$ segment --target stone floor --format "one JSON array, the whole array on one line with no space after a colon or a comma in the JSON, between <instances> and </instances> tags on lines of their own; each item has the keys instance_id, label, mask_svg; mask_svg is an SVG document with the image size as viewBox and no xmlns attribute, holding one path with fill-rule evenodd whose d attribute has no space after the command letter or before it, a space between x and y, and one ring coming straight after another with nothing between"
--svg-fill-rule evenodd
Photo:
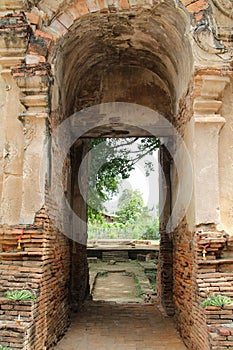
<instances>
[{"instance_id":1,"label":"stone floor","mask_svg":"<svg viewBox=\"0 0 233 350\"><path fill-rule=\"evenodd\" d=\"M133 277L133 276L128 275L124 272L108 272L107 275L104 275L96 279L96 280L93 292L93 301L114 301L120 303L140 303L144 300L140 297L138 289Z\"/></svg>"},{"instance_id":2,"label":"stone floor","mask_svg":"<svg viewBox=\"0 0 233 350\"><path fill-rule=\"evenodd\" d=\"M183 344L176 330L172 319L165 316L155 304L122 304L110 302L88 301L83 307L80 313L74 316L70 328L64 337L55 348L55 350L148 350L185 350L186 348Z\"/></svg>"},{"instance_id":3,"label":"stone floor","mask_svg":"<svg viewBox=\"0 0 233 350\"><path fill-rule=\"evenodd\" d=\"M153 293L152 287L145 273L145 268L154 270L156 272L155 268L155 264L151 261L152 262L142 262L134 261L118 262L112 265L98 260L98 263L89 263L90 287L91 292L95 300L106 300L111 301L113 300L109 294L113 294L116 293L118 294L114 300L116 301L120 299L121 302L134 301L143 303L146 295ZM131 288L132 292L135 286L130 283L130 278L124 278L124 274L127 275L136 276L141 289L141 293L140 298L133 293L130 296L127 292L124 298L123 288L127 288ZM100 284L102 281L102 292ZM104 276L108 272L108 277ZM122 296L119 299L119 294ZM97 277L100 275L104 277ZM109 290L106 289L109 287ZM131 280L133 280L132 276Z\"/></svg>"},{"instance_id":4,"label":"stone floor","mask_svg":"<svg viewBox=\"0 0 233 350\"><path fill-rule=\"evenodd\" d=\"M101 263L94 266L90 267L91 277L92 292L94 300L86 302L78 314L74 314L71 321L71 325L64 337L55 348L55 350L185 350L186 348L182 342L176 329L173 320L165 315L163 311L154 299L154 304L146 304L137 292L137 287L134 280L131 275L125 274L125 272L136 273L140 278L144 290L148 291L148 283L141 265L127 263L110 266ZM96 273L105 273L96 279Z\"/></svg>"}]
</instances>

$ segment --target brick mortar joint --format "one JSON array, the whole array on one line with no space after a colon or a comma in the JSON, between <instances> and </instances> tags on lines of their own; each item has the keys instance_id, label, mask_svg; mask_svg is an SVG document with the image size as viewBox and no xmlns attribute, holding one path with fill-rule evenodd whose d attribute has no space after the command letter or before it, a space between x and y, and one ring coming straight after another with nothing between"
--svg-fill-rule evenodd
<instances>
[{"instance_id":1,"label":"brick mortar joint","mask_svg":"<svg viewBox=\"0 0 233 350\"><path fill-rule=\"evenodd\" d=\"M25 36L27 35L29 36L32 32L32 30L28 22L24 12L21 12L17 14L9 14L5 16L0 19L0 36L6 34L10 34L10 36L13 36L18 33L25 32Z\"/></svg>"},{"instance_id":2,"label":"brick mortar joint","mask_svg":"<svg viewBox=\"0 0 233 350\"><path fill-rule=\"evenodd\" d=\"M14 77L17 77L17 73L24 73L25 75L25 77L29 77L37 75L41 75L39 73L40 71L42 76L43 75L45 75L51 79L52 77L51 67L50 63L46 62L43 63L33 64L31 64L29 65L25 63L23 63L20 65L11 67L11 72Z\"/></svg>"}]
</instances>

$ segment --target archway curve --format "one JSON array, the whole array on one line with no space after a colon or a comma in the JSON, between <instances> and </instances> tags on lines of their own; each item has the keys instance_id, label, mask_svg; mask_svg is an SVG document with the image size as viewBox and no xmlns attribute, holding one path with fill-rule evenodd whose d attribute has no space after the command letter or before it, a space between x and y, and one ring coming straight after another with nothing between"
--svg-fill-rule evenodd
<instances>
[{"instance_id":1,"label":"archway curve","mask_svg":"<svg viewBox=\"0 0 233 350\"><path fill-rule=\"evenodd\" d=\"M52 108L55 118L58 113L61 124L68 120L70 116L85 109L106 103L123 102L149 108L163 116L177 127L182 127L181 122L185 124L184 119L190 117L188 109L178 118L182 99L187 93L192 78L193 68L193 58L191 44L186 34L190 27L190 20L188 15L174 4L173 0L168 0L150 8L131 8L121 12L94 13L88 14L77 20L58 38L49 61L54 64L55 84L53 88L59 98L53 100ZM167 306L173 308L172 295L172 263L168 266L162 261L162 271L169 271L170 280L163 283L169 288L169 295L163 296ZM73 225L74 231L79 233L85 242L86 234L85 219L82 227L74 220ZM167 211L164 215L163 222L166 230L171 212L171 204L170 197L167 201ZM172 261L172 247L167 247L167 239L170 243L170 239L167 234L163 243L169 254L164 260ZM76 197L73 203L78 208L84 208L82 199ZM175 217L183 210L184 202L182 199L176 209ZM95 113L91 121L93 129L99 124ZM78 149L76 155L81 162L82 149ZM114 119L106 123L111 126L115 125ZM156 121L152 119L151 127L155 126ZM76 192L79 196L80 189L76 185ZM134 121L123 125L135 125ZM71 169L71 173L75 175L78 172ZM140 128L140 121L134 116ZM166 276L161 276L161 280L166 280ZM73 179L73 183L77 184L77 179ZM183 163L183 169L188 165ZM162 185L167 187L167 182ZM97 134L92 136L98 138Z\"/></svg>"},{"instance_id":2,"label":"archway curve","mask_svg":"<svg viewBox=\"0 0 233 350\"><path fill-rule=\"evenodd\" d=\"M126 10L122 13L98 13L86 15L77 21L70 27L68 32L58 40L50 59L55 64L55 75L59 91L59 100L53 107L57 107L59 102L63 115L62 119L83 108L103 102L112 102L117 101L137 103L147 106L164 114L171 120L178 110L179 101L188 88L189 83L191 79L193 63L191 45L185 33L190 26L189 18L184 11L174 6L174 1L171 0L160 4L150 9L137 8ZM109 86L116 86L116 76L122 76L118 91L130 90L130 83L135 86L135 76L139 77L137 81L138 90L136 99L125 92L114 96L108 93ZM144 100L149 93L157 102L151 104ZM147 91L148 85L154 88L154 94ZM89 97L85 100L85 93L89 93ZM95 80L90 85L90 78ZM111 72L115 72L110 79ZM144 80L140 82L142 75Z\"/></svg>"}]
</instances>

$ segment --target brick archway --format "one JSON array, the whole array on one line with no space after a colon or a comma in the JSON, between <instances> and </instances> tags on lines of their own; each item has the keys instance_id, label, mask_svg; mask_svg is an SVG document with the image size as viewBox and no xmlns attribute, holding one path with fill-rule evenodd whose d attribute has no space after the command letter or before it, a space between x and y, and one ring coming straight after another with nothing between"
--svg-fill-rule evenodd
<instances>
[{"instance_id":1,"label":"brick archway","mask_svg":"<svg viewBox=\"0 0 233 350\"><path fill-rule=\"evenodd\" d=\"M175 7L172 1L153 10L149 9L143 10L135 8L122 13L103 13L96 16L87 15L70 27L69 31L57 40L57 44L54 48L53 59L55 76L54 95L60 97L53 100L53 111L51 115L51 126L63 121L76 111L103 103L119 101L129 103L135 103L149 107L165 116L174 126L181 130L184 126L189 117L189 110L183 111L183 122L177 121L176 116L182 113L179 107L180 99L189 96L188 89L191 78L193 60L189 40L184 38L184 34L189 24L188 16ZM163 241L166 258L161 255L160 296L169 314L174 313L173 300L173 279L172 262L173 250L170 235L166 235L166 225L171 214L171 199L167 204L166 213L163 220ZM111 118L107 118L106 124L111 130L113 137L117 123L133 137L135 131L121 125L125 123L115 116L111 124ZM91 133L91 137L97 137L103 133L100 129ZM95 130L95 117L88 122ZM167 12L167 19L162 18L163 11ZM163 164L165 171L168 175L167 165ZM153 120L150 120L151 125L153 129ZM167 181L164 187L169 186ZM176 24L179 17L179 25ZM71 182L76 183L76 179Z\"/></svg>"},{"instance_id":2,"label":"brick archway","mask_svg":"<svg viewBox=\"0 0 233 350\"><path fill-rule=\"evenodd\" d=\"M106 2L76 1L69 5L64 1L29 1L25 2L14 0L0 5L2 19L0 23L1 85L0 95L3 102L3 124L0 147L4 157L0 158L1 239L3 267L13 278L11 282L4 278L1 292L14 287L14 280L18 280L18 287L36 290L38 298L35 304L30 304L24 319L26 325L18 344L22 349L26 342L33 349L37 350L54 344L68 325L71 259L82 263L78 281L72 281L78 288L77 299L83 299L87 291L87 273L84 247L73 246L71 252L69 240L58 231L46 209L55 204L47 199L49 184L45 175L48 170L49 151L43 159L43 149L48 133L74 112L94 104L118 100L137 103L165 112L166 116L179 131L190 152L195 173L194 184L195 192L186 216L173 233L164 236L161 242L160 279L160 295L172 312L174 306L178 326L188 346L195 349L201 341L204 349L208 350L211 344L217 346L216 334L206 326L214 321L199 306L205 295L207 279L209 288L221 278L228 283L229 293L233 291L232 282L227 280L232 260L226 236L219 228L219 222L229 229L232 225L228 214L231 207L229 196L231 185L230 178L222 171L225 166L231 174L228 158L220 159L218 155L224 151L231 160L230 133L232 120L229 115L232 83L230 47L232 42L226 29L231 18L221 11L222 6L215 6L219 1L137 1ZM14 252L21 230L24 229L22 252ZM208 243L208 260L203 262L200 245ZM182 177L183 189L189 185L185 165ZM171 166L165 152L162 157L164 168ZM175 184L178 179L174 168L171 176L168 180ZM220 131L224 124L222 133L228 137L218 145ZM168 210L177 194L175 185L172 198L168 202ZM4 311L7 322L13 319L13 313ZM140 87L139 93L132 94L130 86ZM11 310L11 306L4 300L4 310ZM94 73L93 66L99 72L105 72L101 77ZM111 95L109 86L118 86ZM223 252L229 259L220 259ZM178 153L178 158L182 165L182 155ZM205 231L200 234L195 231L200 228ZM205 273L209 270L213 273L212 277ZM218 290L227 292L222 285ZM116 26L115 21L124 25ZM67 170L71 166L67 160ZM44 330L41 337L41 324ZM181 204L178 211L183 209Z\"/></svg>"},{"instance_id":3,"label":"brick archway","mask_svg":"<svg viewBox=\"0 0 233 350\"><path fill-rule=\"evenodd\" d=\"M42 0L37 2L37 7L44 12L45 16L44 19L47 27L53 31L55 38L59 38L67 32L74 22L82 18L91 13L91 14L95 15L99 13L113 12L112 13L134 10L137 8L152 9L161 5L163 1L150 1L152 0L134 1L128 0L112 1L98 0L93 2L88 0L80 1L75 1L71 5L67 5L65 1L59 1L50 4L50 1ZM180 7L181 10L185 10L189 13L192 13L197 20L201 20L204 12L209 6L208 0L197 0L193 1L189 0L183 0L179 1L173 0L170 2L175 6Z\"/></svg>"}]
</instances>

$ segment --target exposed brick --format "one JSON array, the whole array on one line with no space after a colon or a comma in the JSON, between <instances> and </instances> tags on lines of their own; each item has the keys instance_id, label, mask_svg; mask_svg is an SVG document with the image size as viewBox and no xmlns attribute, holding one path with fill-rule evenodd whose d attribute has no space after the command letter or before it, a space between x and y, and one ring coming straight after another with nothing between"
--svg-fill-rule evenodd
<instances>
[{"instance_id":1,"label":"exposed brick","mask_svg":"<svg viewBox=\"0 0 233 350\"><path fill-rule=\"evenodd\" d=\"M67 28L60 23L56 18L51 24L49 27L54 33L56 33L57 36L61 36L67 32Z\"/></svg>"},{"instance_id":2,"label":"exposed brick","mask_svg":"<svg viewBox=\"0 0 233 350\"><path fill-rule=\"evenodd\" d=\"M28 257L24 256L11 261L7 257L1 256L1 262L5 264L0 266L8 275L1 274L0 281L0 293L9 289L28 289L33 290L37 298L33 301L16 301L8 300L3 297L0 301L0 320L5 322L9 331L0 326L0 334L1 344L16 349L22 349L24 343L30 344L30 350L43 350L44 346L49 346L54 344L67 327L69 320L69 304L68 299L67 286L70 276L70 241L53 226L46 214L43 208L38 214L34 226L24 227L25 232L22 238L22 244L25 238L23 252L26 250L33 252L39 250L42 254ZM76 250L79 263L73 267L77 270L75 274L77 277L81 272L88 277L87 266L86 248L77 244ZM11 228L1 227L0 239L1 245L3 241L2 237L12 236L12 240L16 246L19 232ZM42 259L48 255L46 246L56 252L56 258L50 259L51 258ZM79 290L80 298L76 298L76 303L81 303L86 292L86 286L82 285L85 290ZM22 323L17 327L16 320L20 313ZM12 273L12 279L8 280L9 272ZM33 243L31 237L38 237ZM46 326L48 332L43 332ZM19 65L16 69L22 69ZM41 225L39 230L37 224ZM40 231L40 235L36 234ZM36 281L39 283L32 283Z\"/></svg>"},{"instance_id":3,"label":"exposed brick","mask_svg":"<svg viewBox=\"0 0 233 350\"><path fill-rule=\"evenodd\" d=\"M126 9L130 7L128 0L120 0L120 7L124 9Z\"/></svg>"},{"instance_id":4,"label":"exposed brick","mask_svg":"<svg viewBox=\"0 0 233 350\"><path fill-rule=\"evenodd\" d=\"M227 336L231 335L231 333L229 329L225 328L218 328L217 331L217 333L221 335L222 336Z\"/></svg>"},{"instance_id":5,"label":"exposed brick","mask_svg":"<svg viewBox=\"0 0 233 350\"><path fill-rule=\"evenodd\" d=\"M188 11L191 12L199 12L204 10L208 8L209 5L207 0L200 0L196 1L187 6Z\"/></svg>"},{"instance_id":6,"label":"exposed brick","mask_svg":"<svg viewBox=\"0 0 233 350\"><path fill-rule=\"evenodd\" d=\"M64 12L61 16L58 17L59 22L63 24L62 25L68 29L72 24L73 24L74 20L73 16L67 12L68 13Z\"/></svg>"},{"instance_id":7,"label":"exposed brick","mask_svg":"<svg viewBox=\"0 0 233 350\"><path fill-rule=\"evenodd\" d=\"M40 16L34 13L28 12L25 13L25 14L28 20L31 24L39 25L40 20L41 18Z\"/></svg>"},{"instance_id":8,"label":"exposed brick","mask_svg":"<svg viewBox=\"0 0 233 350\"><path fill-rule=\"evenodd\" d=\"M108 5L107 0L98 0L100 11L103 11L101 12L106 11L108 10Z\"/></svg>"},{"instance_id":9,"label":"exposed brick","mask_svg":"<svg viewBox=\"0 0 233 350\"><path fill-rule=\"evenodd\" d=\"M52 40L53 40L53 36L50 34L42 31L38 29L37 29L35 33L35 36L38 37L43 38L48 47L49 47Z\"/></svg>"},{"instance_id":10,"label":"exposed brick","mask_svg":"<svg viewBox=\"0 0 233 350\"><path fill-rule=\"evenodd\" d=\"M80 16L83 16L89 13L88 5L87 4L84 0L80 0L82 1L79 1L76 3L75 4L76 7Z\"/></svg>"}]
</instances>

